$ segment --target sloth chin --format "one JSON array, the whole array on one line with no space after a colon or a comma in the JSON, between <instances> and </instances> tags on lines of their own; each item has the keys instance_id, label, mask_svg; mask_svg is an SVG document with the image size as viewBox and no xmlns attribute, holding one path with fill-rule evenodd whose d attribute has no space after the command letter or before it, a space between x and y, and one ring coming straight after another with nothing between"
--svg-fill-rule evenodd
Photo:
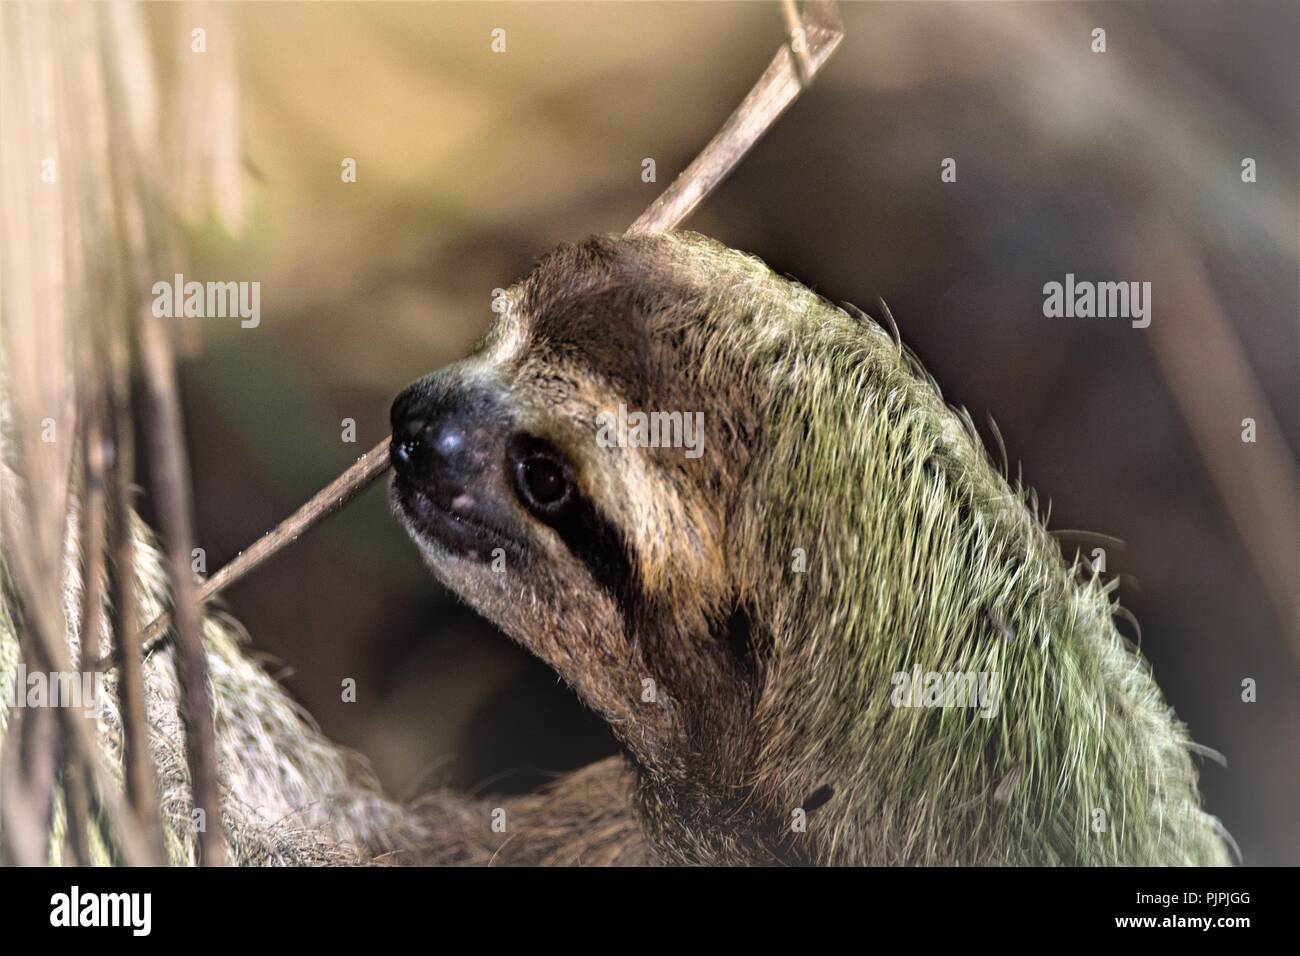
<instances>
[{"instance_id":1,"label":"sloth chin","mask_svg":"<svg viewBox=\"0 0 1300 956\"><path fill-rule=\"evenodd\" d=\"M393 481L390 496L393 511L430 560L457 558L479 563L487 563L500 556L515 558L523 556L528 549L525 541L490 520L469 494L458 496L449 502L444 502L398 475Z\"/></svg>"}]
</instances>

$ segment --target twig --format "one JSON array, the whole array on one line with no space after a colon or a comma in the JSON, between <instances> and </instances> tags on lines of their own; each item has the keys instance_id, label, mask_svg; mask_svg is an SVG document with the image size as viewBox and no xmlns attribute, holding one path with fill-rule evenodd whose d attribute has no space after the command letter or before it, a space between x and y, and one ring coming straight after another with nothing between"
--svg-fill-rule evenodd
<instances>
[{"instance_id":1,"label":"twig","mask_svg":"<svg viewBox=\"0 0 1300 956\"><path fill-rule=\"evenodd\" d=\"M835 2L816 0L804 4L804 16L797 24L804 32L802 48L806 50L807 75L801 79L799 65L789 45L783 45L753 88L695 160L629 228L628 234L661 232L677 227L725 179L759 138L769 129L831 56L844 36ZM349 501L389 468L388 438L384 439L314 498L202 584L197 591L198 603L205 603L225 588L231 586ZM163 615L150 624L144 635L146 655L166 643L170 617Z\"/></svg>"},{"instance_id":2,"label":"twig","mask_svg":"<svg viewBox=\"0 0 1300 956\"><path fill-rule=\"evenodd\" d=\"M100 644L103 627L107 531L107 514L105 476L105 404L101 377L88 348L82 358L83 405L82 409L81 488L80 530L82 593L80 621L79 666L84 670L92 669L100 654ZM77 865L88 866L93 864L89 848L92 825L88 787L89 768L82 767L75 759L70 745L62 746L62 784L65 800L67 847Z\"/></svg>"},{"instance_id":3,"label":"twig","mask_svg":"<svg viewBox=\"0 0 1300 956\"><path fill-rule=\"evenodd\" d=\"M304 533L349 502L385 472L390 465L388 454L390 438L386 437L378 444L293 514L202 583L196 592L199 603L204 604L217 594L240 579L296 540ZM166 643L172 616L164 613L154 620L145 631L145 654L150 653Z\"/></svg>"},{"instance_id":4,"label":"twig","mask_svg":"<svg viewBox=\"0 0 1300 956\"><path fill-rule=\"evenodd\" d=\"M15 866L40 866L48 863L50 843L51 801L58 749L58 735L52 707L15 707L12 712L10 725L0 756L0 828L6 836L2 847L4 864ZM44 667L34 657L34 648L27 647L22 657L33 671ZM18 687L17 694L25 693L26 688Z\"/></svg>"},{"instance_id":5,"label":"twig","mask_svg":"<svg viewBox=\"0 0 1300 956\"><path fill-rule=\"evenodd\" d=\"M149 746L149 732L144 701L142 656L139 639L139 604L136 589L136 550L132 526L131 487L135 459L129 400L125 332L118 323L110 334L116 340L107 345L110 369L105 383L103 436L112 452L105 477L108 502L107 548L112 557L107 571L112 613L112 639L108 654L119 665L118 694L123 736L124 781L128 802L144 837L161 860L163 856L162 829L155 770ZM83 617L83 630L90 620L97 626L99 608L87 608Z\"/></svg>"},{"instance_id":6,"label":"twig","mask_svg":"<svg viewBox=\"0 0 1300 956\"><path fill-rule=\"evenodd\" d=\"M802 19L808 70L807 80L801 78L797 59L788 45L783 45L757 83L700 154L672 184L629 228L628 234L656 233L674 229L727 177L749 150L801 93L807 82L824 66L843 38L843 31L835 4L828 2L808 2Z\"/></svg>"},{"instance_id":7,"label":"twig","mask_svg":"<svg viewBox=\"0 0 1300 956\"><path fill-rule=\"evenodd\" d=\"M84 867L94 865L90 850L90 836L92 825L89 794L83 770L71 755L64 753L63 758L61 785L64 792L67 836L65 851L75 865Z\"/></svg>"},{"instance_id":8,"label":"twig","mask_svg":"<svg viewBox=\"0 0 1300 956\"><path fill-rule=\"evenodd\" d=\"M182 709L194 807L203 813L203 826L197 841L200 865L220 866L226 863L225 835L222 823L215 732L207 660L202 641L202 618L193 581L191 550L194 537L188 489L190 484L171 349L166 330L150 317L143 317L137 324L147 397L152 484L157 498L178 638L177 673L183 705ZM134 648L124 648L124 656L135 657Z\"/></svg>"},{"instance_id":9,"label":"twig","mask_svg":"<svg viewBox=\"0 0 1300 956\"><path fill-rule=\"evenodd\" d=\"M810 60L806 38L806 33L799 15L796 0L781 0L782 11L790 41L790 49L793 54L801 85L805 89L809 86L816 70Z\"/></svg>"},{"instance_id":10,"label":"twig","mask_svg":"<svg viewBox=\"0 0 1300 956\"><path fill-rule=\"evenodd\" d=\"M156 497L178 635L177 674L193 805L202 815L203 825L196 842L201 865L223 865L227 857L221 811L216 739L206 653L202 641L202 621L190 564L193 532L189 493L190 481L169 331L133 298L125 314L142 363L152 488ZM109 143L115 204L138 295L152 286L151 270L165 259L166 238L157 224L168 221L158 201L156 160L120 129L114 128ZM114 116L130 117L139 106L127 98L130 70L138 67L124 62L119 33L125 27L123 8L98 8L104 88ZM122 643L122 659L134 663L136 639Z\"/></svg>"},{"instance_id":11,"label":"twig","mask_svg":"<svg viewBox=\"0 0 1300 956\"><path fill-rule=\"evenodd\" d=\"M82 494L80 530L82 594L80 624L80 660L84 666L99 659L103 609L103 577L105 570L106 512L105 491L105 467L102 394L89 378L83 409L84 430L82 436ZM89 362L83 368L83 375L94 376L93 365Z\"/></svg>"}]
</instances>

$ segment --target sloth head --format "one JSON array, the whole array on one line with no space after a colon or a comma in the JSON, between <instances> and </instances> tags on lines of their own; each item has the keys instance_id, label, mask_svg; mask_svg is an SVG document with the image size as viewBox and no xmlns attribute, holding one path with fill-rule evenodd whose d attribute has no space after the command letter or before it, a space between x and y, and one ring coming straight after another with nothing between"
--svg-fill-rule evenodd
<instances>
[{"instance_id":1,"label":"sloth head","mask_svg":"<svg viewBox=\"0 0 1300 956\"><path fill-rule=\"evenodd\" d=\"M732 316L710 316L716 291L701 265L726 257L738 280L758 265L697 236L605 237L557 250L493 306L500 317L480 348L467 360L417 380L394 400L392 415L393 505L437 577L551 666L606 718L637 760L656 770L677 769L701 739L743 739L762 673L751 625L734 570L736 525L752 448L753 417L738 396L746 360L720 333Z\"/></svg>"},{"instance_id":2,"label":"sloth head","mask_svg":"<svg viewBox=\"0 0 1300 956\"><path fill-rule=\"evenodd\" d=\"M436 576L549 665L606 719L637 767L642 818L661 847L695 846L682 860L721 859L738 850L755 859L815 859L815 846L852 846L860 838L827 826L797 842L789 838L791 813L836 801L823 815L855 827L870 814L844 814L874 786L864 757L888 702L889 673L910 665L873 636L876 628L922 628L920 622L872 616L861 598L917 562L889 545L916 535L882 523L919 481L929 432L908 426L922 409L937 417L943 404L878 325L856 319L757 261L696 234L599 237L554 251L500 300L496 324L472 357L414 382L392 405L393 505ZM904 452L890 444L911 430Z\"/></svg>"},{"instance_id":3,"label":"sloth head","mask_svg":"<svg viewBox=\"0 0 1300 956\"><path fill-rule=\"evenodd\" d=\"M856 323L797 284L780 279L760 262L697 235L599 237L554 251L501 299L494 328L471 358L412 383L392 405L393 506L437 577L553 668L607 721L647 780L670 782L681 819L707 803L728 813L749 813L760 754L774 742L760 711L783 704L771 685L775 667L773 629L795 622L779 594L792 583L789 552L811 542L787 540L777 529L779 516L799 513L789 470L770 457L792 453L766 437L768 410L802 374L792 349L806 318L823 313L848 331ZM826 781L784 776L791 793L766 800L790 808Z\"/></svg>"},{"instance_id":4,"label":"sloth head","mask_svg":"<svg viewBox=\"0 0 1300 956\"><path fill-rule=\"evenodd\" d=\"M848 314L755 260L697 235L600 237L553 252L499 301L496 326L473 357L413 383L392 405L393 504L436 576L552 667L607 719L638 769L638 799L647 832L679 860L753 859L1095 863L1219 858L1223 843L1201 822L1171 833L1169 821L1201 819L1184 730L1171 720L1149 671L1114 629L1109 591L1098 576L1067 564L1027 501L992 463L966 415L953 412L911 354L877 324ZM917 709L890 693L913 670L942 674L996 674L1004 707ZM1131 808L1121 840L1090 840L1089 814L1104 806ZM791 837L790 817L830 803L803 837Z\"/></svg>"}]
</instances>

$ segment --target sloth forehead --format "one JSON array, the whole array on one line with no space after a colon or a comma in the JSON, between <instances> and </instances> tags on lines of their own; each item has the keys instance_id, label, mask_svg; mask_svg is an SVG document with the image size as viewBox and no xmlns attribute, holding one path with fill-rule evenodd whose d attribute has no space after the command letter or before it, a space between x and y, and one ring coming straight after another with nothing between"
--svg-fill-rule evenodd
<instances>
[{"instance_id":1,"label":"sloth forehead","mask_svg":"<svg viewBox=\"0 0 1300 956\"><path fill-rule=\"evenodd\" d=\"M744 383L755 356L778 354L793 335L805 336L826 325L825 303L804 287L777 276L759 260L692 233L671 233L642 236L596 236L578 245L563 245L540 260L531 274L507 290L506 306L489 341L487 360L524 389L538 388L541 401L572 384L594 381L621 395L630 407L724 412L736 405L735 400L717 401L717 395Z\"/></svg>"},{"instance_id":2,"label":"sloth forehead","mask_svg":"<svg viewBox=\"0 0 1300 956\"><path fill-rule=\"evenodd\" d=\"M650 354L656 341L678 348L685 330L690 329L695 337L732 337L757 321L757 326L774 332L792 321L800 324L819 300L816 295L796 283L778 277L761 261L691 232L632 236L595 236L580 244L563 245L540 260L532 272L508 291L508 324L520 349L530 339L534 347L585 355L594 372L618 373Z\"/></svg>"},{"instance_id":3,"label":"sloth forehead","mask_svg":"<svg viewBox=\"0 0 1300 956\"><path fill-rule=\"evenodd\" d=\"M505 311L498 320L489 362L544 385L549 380L566 380L572 384L589 380L601 381L633 403L647 403L663 398L662 363L656 360L654 334L662 310L673 308L670 294L652 306L645 301L644 290L621 269L612 269L606 259L593 257L590 243L580 247L565 247L545 259L529 277L508 291Z\"/></svg>"}]
</instances>

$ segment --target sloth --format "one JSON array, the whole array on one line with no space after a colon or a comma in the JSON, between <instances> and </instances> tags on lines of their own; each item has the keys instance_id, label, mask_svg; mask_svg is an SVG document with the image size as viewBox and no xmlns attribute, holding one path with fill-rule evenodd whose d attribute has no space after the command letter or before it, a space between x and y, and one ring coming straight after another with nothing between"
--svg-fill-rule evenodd
<instances>
[{"instance_id":1,"label":"sloth","mask_svg":"<svg viewBox=\"0 0 1300 956\"><path fill-rule=\"evenodd\" d=\"M992 462L966 415L951 408L894 330L835 306L756 260L693 233L595 237L554 251L504 296L496 324L471 358L413 383L392 404L392 505L436 577L548 665L609 723L623 753L561 777L538 793L495 799L438 789L405 806L386 799L362 761L326 739L240 645L242 629L223 613L205 618L226 841L237 864L1030 864L1226 864L1227 832L1201 808L1191 743L1136 649L1116 630L1114 588L1080 558L1068 561L1037 515L1035 498ZM173 652L163 647L143 663L144 694L168 859L193 863L196 843ZM0 754L15 755L26 713L12 705L23 656L21 604L0 572ZM168 607L166 575L153 534L135 520L137 590L145 620ZM70 647L79 645L78 513L72 508L64 548ZM121 768L122 723L111 671L97 731L108 765ZM9 428L0 427L0 481L16 488ZM50 811L50 858L67 854L58 806ZM102 825L94 859L114 861L110 832ZM0 798L0 859L7 859L4 803Z\"/></svg>"},{"instance_id":2,"label":"sloth","mask_svg":"<svg viewBox=\"0 0 1300 956\"><path fill-rule=\"evenodd\" d=\"M490 852L497 861L695 864L1220 864L1228 861L1223 827L1201 808L1191 744L1137 650L1115 627L1113 588L1079 557L1069 562L1036 513L1036 499L993 463L966 414L953 409L899 338L860 312L839 308L752 258L691 233L598 237L554 251L504 296L495 325L471 358L415 381L392 404L392 506L436 577L548 665L609 723L623 753L561 780L552 791L503 808L510 837L491 848L475 812L436 796L425 813L444 837L425 860L454 861ZM703 423L696 455L662 440L611 440L608 422L629 413ZM982 699L959 693L968 677Z\"/></svg>"}]
</instances>

